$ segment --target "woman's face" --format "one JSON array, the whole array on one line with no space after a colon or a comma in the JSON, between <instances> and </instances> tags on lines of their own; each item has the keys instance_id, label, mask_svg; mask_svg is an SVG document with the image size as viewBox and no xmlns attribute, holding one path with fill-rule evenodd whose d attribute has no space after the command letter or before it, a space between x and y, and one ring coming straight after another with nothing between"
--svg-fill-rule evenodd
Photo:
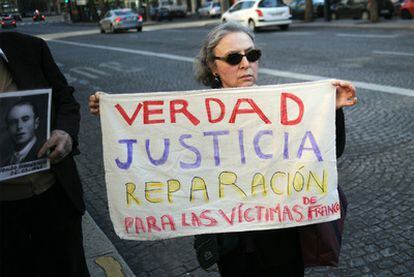
<instances>
[{"instance_id":1,"label":"woman's face","mask_svg":"<svg viewBox=\"0 0 414 277\"><path fill-rule=\"evenodd\" d=\"M212 69L213 74L218 75L220 78L224 88L237 87L248 87L256 84L258 69L258 61L254 62L249 62L245 56L238 65L231 65L224 61L216 59ZM236 32L234 33L230 33L223 37L215 48L213 53L217 57L225 57L230 54L235 53L245 54L247 51L255 48L254 43L248 35L242 32Z\"/></svg>"}]
</instances>

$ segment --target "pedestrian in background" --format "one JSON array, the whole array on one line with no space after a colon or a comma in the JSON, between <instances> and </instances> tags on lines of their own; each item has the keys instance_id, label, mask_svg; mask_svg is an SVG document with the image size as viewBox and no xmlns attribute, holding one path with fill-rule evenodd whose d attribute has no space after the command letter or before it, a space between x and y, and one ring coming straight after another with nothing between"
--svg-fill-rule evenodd
<instances>
[{"instance_id":1,"label":"pedestrian in background","mask_svg":"<svg viewBox=\"0 0 414 277\"><path fill-rule=\"evenodd\" d=\"M196 236L199 245L215 245L211 241L217 241L219 255L217 263L221 276L232 276L237 277L246 276L271 276L292 277L304 275L304 264L301 250L300 237L300 227L260 231L241 232L202 236ZM258 76L259 63L262 53L255 45L254 35L248 28L236 23L225 23L214 28L207 36L194 65L196 79L201 83L212 88L248 87L256 85ZM342 154L345 144L345 129L344 117L341 107L350 106L356 104L355 89L349 82L341 81L335 81L331 84L337 88L336 109L336 148L338 157ZM203 252L207 251L204 246ZM212 248L211 253L215 253Z\"/></svg>"},{"instance_id":2,"label":"pedestrian in background","mask_svg":"<svg viewBox=\"0 0 414 277\"><path fill-rule=\"evenodd\" d=\"M0 86L0 93L4 92L48 88L52 88L51 136L42 146L36 155L40 157L47 155L52 165L50 170L33 173L0 182L0 277L59 276L81 277L89 275L84 254L81 221L82 215L85 211L80 180L74 160L72 155L79 154L77 147L78 143L77 138L80 118L79 105L73 97L74 89L68 85L66 80L54 61L47 44L41 39L13 32L2 32L0 36Z\"/></svg>"}]
</instances>

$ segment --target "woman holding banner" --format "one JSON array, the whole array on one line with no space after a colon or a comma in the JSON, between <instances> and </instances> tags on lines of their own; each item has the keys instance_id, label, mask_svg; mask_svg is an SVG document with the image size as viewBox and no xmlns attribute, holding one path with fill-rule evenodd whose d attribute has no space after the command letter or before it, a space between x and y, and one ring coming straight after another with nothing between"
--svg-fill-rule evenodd
<instances>
[{"instance_id":1,"label":"woman holding banner","mask_svg":"<svg viewBox=\"0 0 414 277\"><path fill-rule=\"evenodd\" d=\"M300 235L301 227L283 229L223 234L207 237L196 237L196 249L201 245L206 245L206 241L216 239L219 251L218 265L221 276L304 276L304 263L302 255ZM255 47L254 34L242 25L234 23L225 23L214 28L208 35L195 62L196 79L202 84L215 88L246 87L256 85L258 74L261 51ZM336 120L337 156L341 155L344 149L345 141L344 114L340 108L356 104L355 89L351 83L343 81L333 81L332 85L337 88L336 109ZM198 255L199 260L204 255Z\"/></svg>"},{"instance_id":2,"label":"woman holding banner","mask_svg":"<svg viewBox=\"0 0 414 277\"><path fill-rule=\"evenodd\" d=\"M303 276L305 266L300 237L300 233L303 227L272 230L196 236L195 246L201 266L206 268L217 262L221 276ZM196 79L201 83L212 88L248 87L256 85L261 55L261 51L255 47L254 36L252 32L240 24L232 23L225 23L214 28L208 35L195 62ZM332 85L337 88L336 107L336 120L337 156L341 155L344 149L345 141L344 114L340 108L356 104L355 89L351 83L343 81L333 81ZM89 97L89 106L91 114L99 114L99 91Z\"/></svg>"}]
</instances>

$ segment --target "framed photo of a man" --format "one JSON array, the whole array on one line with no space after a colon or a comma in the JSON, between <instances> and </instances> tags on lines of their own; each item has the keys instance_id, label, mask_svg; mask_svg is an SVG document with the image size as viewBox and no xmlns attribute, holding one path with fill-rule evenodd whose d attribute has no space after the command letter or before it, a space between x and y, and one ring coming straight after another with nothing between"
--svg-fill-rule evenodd
<instances>
[{"instance_id":1,"label":"framed photo of a man","mask_svg":"<svg viewBox=\"0 0 414 277\"><path fill-rule=\"evenodd\" d=\"M46 156L38 157L38 153L40 149L50 136L51 98L51 89L36 90L2 93L0 95L0 181L9 179L48 169L50 168L50 164Z\"/></svg>"}]
</instances>

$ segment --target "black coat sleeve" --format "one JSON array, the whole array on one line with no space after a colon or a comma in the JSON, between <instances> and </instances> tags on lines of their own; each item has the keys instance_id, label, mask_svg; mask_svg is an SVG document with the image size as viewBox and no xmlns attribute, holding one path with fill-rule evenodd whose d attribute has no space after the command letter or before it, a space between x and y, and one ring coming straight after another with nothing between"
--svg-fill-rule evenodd
<instances>
[{"instance_id":1,"label":"black coat sleeve","mask_svg":"<svg viewBox=\"0 0 414 277\"><path fill-rule=\"evenodd\" d=\"M78 136L80 120L80 106L73 96L74 88L69 86L64 76L56 64L45 41L41 40L42 71L45 77L51 86L52 88L52 116L53 120L52 125L52 129L59 129L65 131L70 135L73 141L74 150L78 144Z\"/></svg>"}]
</instances>

